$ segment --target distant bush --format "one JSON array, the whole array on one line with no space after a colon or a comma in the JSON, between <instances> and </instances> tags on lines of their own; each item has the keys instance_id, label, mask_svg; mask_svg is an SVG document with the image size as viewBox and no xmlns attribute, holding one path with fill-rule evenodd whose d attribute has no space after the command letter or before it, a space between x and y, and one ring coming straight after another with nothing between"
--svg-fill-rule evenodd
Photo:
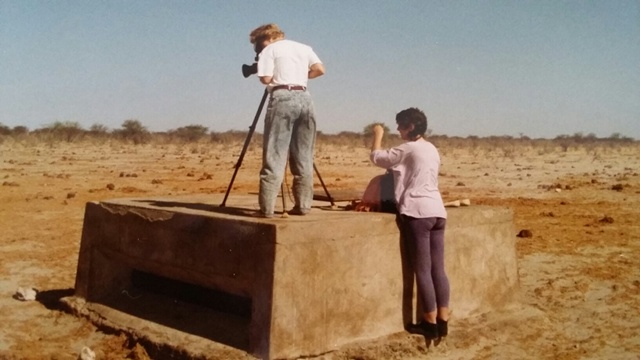
<instances>
[{"instance_id":1,"label":"distant bush","mask_svg":"<svg viewBox=\"0 0 640 360\"><path fill-rule=\"evenodd\" d=\"M52 140L59 140L68 142L72 142L77 140L83 137L85 133L84 129L78 124L80 123L68 121L64 122L57 121L52 124L44 127L39 130L40 133L46 133L50 135Z\"/></svg>"},{"instance_id":2,"label":"distant bush","mask_svg":"<svg viewBox=\"0 0 640 360\"><path fill-rule=\"evenodd\" d=\"M607 140L616 142L620 142L627 143L636 141L634 139L634 138L626 136L623 136L619 133L612 133Z\"/></svg>"},{"instance_id":3,"label":"distant bush","mask_svg":"<svg viewBox=\"0 0 640 360\"><path fill-rule=\"evenodd\" d=\"M0 124L0 135L11 135L12 132L11 128L1 123Z\"/></svg>"},{"instance_id":4,"label":"distant bush","mask_svg":"<svg viewBox=\"0 0 640 360\"><path fill-rule=\"evenodd\" d=\"M118 129L114 130L113 134L118 138L123 140L130 141L137 145L140 144L144 144L150 141L151 135L147 128L142 125L138 120L129 119L124 121L122 125L121 124L122 129Z\"/></svg>"},{"instance_id":5,"label":"distant bush","mask_svg":"<svg viewBox=\"0 0 640 360\"><path fill-rule=\"evenodd\" d=\"M224 132L211 132L210 137L211 142L223 144L228 144L232 143L241 142L241 143L245 141L248 134L248 131L243 131L231 130ZM257 137L259 141L262 139L262 135L254 132L252 139L253 142Z\"/></svg>"},{"instance_id":6,"label":"distant bush","mask_svg":"<svg viewBox=\"0 0 640 360\"><path fill-rule=\"evenodd\" d=\"M332 145L345 146L359 146L357 147L365 146L364 136L360 133L349 131L344 131L337 134L325 135L323 134L319 136L319 140Z\"/></svg>"},{"instance_id":7,"label":"distant bush","mask_svg":"<svg viewBox=\"0 0 640 360\"><path fill-rule=\"evenodd\" d=\"M12 135L22 135L27 134L29 133L29 129L25 126L15 126L12 130Z\"/></svg>"},{"instance_id":8,"label":"distant bush","mask_svg":"<svg viewBox=\"0 0 640 360\"><path fill-rule=\"evenodd\" d=\"M175 137L185 142L197 142L207 136L208 128L201 125L188 125L190 126L181 127L174 130L169 131L168 133L171 137Z\"/></svg>"},{"instance_id":9,"label":"distant bush","mask_svg":"<svg viewBox=\"0 0 640 360\"><path fill-rule=\"evenodd\" d=\"M89 134L96 137L105 137L109 135L109 129L105 125L99 124L93 124L89 129Z\"/></svg>"}]
</instances>

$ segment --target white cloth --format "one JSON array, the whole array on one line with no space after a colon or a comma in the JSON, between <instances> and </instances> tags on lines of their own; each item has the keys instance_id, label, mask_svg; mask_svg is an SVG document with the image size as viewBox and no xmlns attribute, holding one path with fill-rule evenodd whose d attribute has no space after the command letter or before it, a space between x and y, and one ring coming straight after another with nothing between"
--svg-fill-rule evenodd
<instances>
[{"instance_id":1,"label":"white cloth","mask_svg":"<svg viewBox=\"0 0 640 360\"><path fill-rule=\"evenodd\" d=\"M440 217L446 219L447 215L438 186L438 176L440 164L440 156L435 146L422 138L415 141L410 141L391 149L372 151L370 157L373 163L380 167L392 170L394 177L394 192L398 207L398 211L402 214L417 218Z\"/></svg>"},{"instance_id":2,"label":"white cloth","mask_svg":"<svg viewBox=\"0 0 640 360\"><path fill-rule=\"evenodd\" d=\"M307 86L309 69L314 64L321 63L319 58L310 46L290 40L284 39L272 43L265 47L259 56L257 77L268 76L274 77L269 87L280 85L296 85Z\"/></svg>"}]
</instances>

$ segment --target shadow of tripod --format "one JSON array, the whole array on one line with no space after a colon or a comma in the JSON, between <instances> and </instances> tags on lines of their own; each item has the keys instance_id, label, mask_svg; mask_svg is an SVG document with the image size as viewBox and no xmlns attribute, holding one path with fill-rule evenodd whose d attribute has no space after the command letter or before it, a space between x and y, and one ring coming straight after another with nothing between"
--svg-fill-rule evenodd
<instances>
[{"instance_id":1,"label":"shadow of tripod","mask_svg":"<svg viewBox=\"0 0 640 360\"><path fill-rule=\"evenodd\" d=\"M235 166L234 172L231 179L220 207L224 207L231 189L241 165L256 127L258 121L268 95L268 90L265 88L262 98L252 123L244 143L241 153ZM332 207L336 204L335 203L326 186L314 162L313 167L315 172ZM286 211L285 206L285 200L284 181L281 185L281 190L283 201L283 211Z\"/></svg>"}]
</instances>

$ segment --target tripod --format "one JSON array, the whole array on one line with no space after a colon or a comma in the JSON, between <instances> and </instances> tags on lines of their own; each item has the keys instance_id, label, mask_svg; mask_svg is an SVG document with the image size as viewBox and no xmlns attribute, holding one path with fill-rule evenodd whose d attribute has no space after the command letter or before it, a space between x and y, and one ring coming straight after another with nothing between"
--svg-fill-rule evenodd
<instances>
[{"instance_id":1,"label":"tripod","mask_svg":"<svg viewBox=\"0 0 640 360\"><path fill-rule=\"evenodd\" d=\"M248 133L243 146L241 153L235 166L234 172L225 194L223 201L220 205L220 207L224 207L236 176L240 168L245 155L254 132L255 132L255 128L267 98L268 94L268 90L265 88L262 98ZM313 167L315 172L332 207L335 205L334 201L327 188L314 162ZM281 191L283 199L283 209L285 201L284 182L281 186Z\"/></svg>"}]
</instances>

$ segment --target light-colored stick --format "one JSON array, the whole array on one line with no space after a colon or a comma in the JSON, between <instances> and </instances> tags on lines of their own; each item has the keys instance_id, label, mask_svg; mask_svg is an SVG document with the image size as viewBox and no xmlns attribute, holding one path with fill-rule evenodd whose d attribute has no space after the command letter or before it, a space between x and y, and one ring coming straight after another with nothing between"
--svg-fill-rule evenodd
<instances>
[{"instance_id":1,"label":"light-colored stick","mask_svg":"<svg viewBox=\"0 0 640 360\"><path fill-rule=\"evenodd\" d=\"M445 207L459 207L461 204L459 200L454 200L456 201L451 201L444 204Z\"/></svg>"}]
</instances>

